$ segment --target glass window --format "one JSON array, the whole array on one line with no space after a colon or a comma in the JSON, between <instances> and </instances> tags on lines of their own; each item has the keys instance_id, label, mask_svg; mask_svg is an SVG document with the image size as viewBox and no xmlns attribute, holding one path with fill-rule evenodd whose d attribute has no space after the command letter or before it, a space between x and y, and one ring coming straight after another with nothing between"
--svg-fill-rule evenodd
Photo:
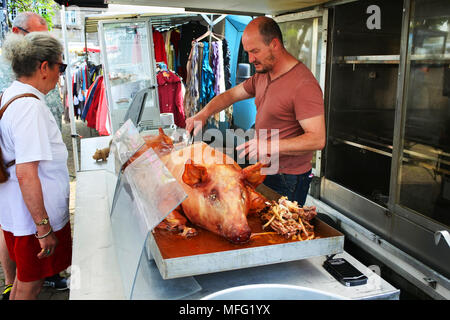
<instances>
[{"instance_id":1,"label":"glass window","mask_svg":"<svg viewBox=\"0 0 450 320\"><path fill-rule=\"evenodd\" d=\"M434 1L432 7L426 0L418 0L413 2L409 36L410 42L408 57L409 78L407 82L407 93L405 127L401 168L399 175L399 203L404 206L443 224L450 226L450 52L450 7L447 0Z\"/></svg>"},{"instance_id":2,"label":"glass window","mask_svg":"<svg viewBox=\"0 0 450 320\"><path fill-rule=\"evenodd\" d=\"M105 64L104 69L104 75L106 79L109 107L111 114L112 130L115 131L121 127L132 102L137 93L144 89L151 87L156 82L155 75L155 69L153 49L150 45L151 29L148 21L138 20L137 21L109 22L103 24L102 39L102 53L104 57ZM152 123L159 123L159 110L157 96L153 89L147 98L142 115L141 122L147 127Z\"/></svg>"},{"instance_id":3,"label":"glass window","mask_svg":"<svg viewBox=\"0 0 450 320\"><path fill-rule=\"evenodd\" d=\"M296 20L294 21L280 22L279 24L283 37L283 42L286 50L296 58L307 66L315 76L320 83L320 70L321 72L320 63L321 65L322 18L311 18L309 19ZM315 151L312 161L312 167L316 168L316 153Z\"/></svg>"},{"instance_id":4,"label":"glass window","mask_svg":"<svg viewBox=\"0 0 450 320\"><path fill-rule=\"evenodd\" d=\"M11 22L14 20L17 15L17 10L18 9L14 8L9 12L9 18Z\"/></svg>"},{"instance_id":5,"label":"glass window","mask_svg":"<svg viewBox=\"0 0 450 320\"><path fill-rule=\"evenodd\" d=\"M142 22L136 23L127 23L105 24L104 29L106 48L106 55L108 62L108 75L112 88L111 92L113 101L112 109L128 109L132 99L138 91L150 85L150 79L151 75L147 32L146 23Z\"/></svg>"},{"instance_id":6,"label":"glass window","mask_svg":"<svg viewBox=\"0 0 450 320\"><path fill-rule=\"evenodd\" d=\"M279 24L283 37L283 42L288 52L307 66L313 73L318 81L320 81L321 48L322 30L322 18L311 18L309 19L305 19L293 21L281 22ZM317 39L313 39L316 33Z\"/></svg>"},{"instance_id":7,"label":"glass window","mask_svg":"<svg viewBox=\"0 0 450 320\"><path fill-rule=\"evenodd\" d=\"M66 24L69 25L76 25L77 21L76 16L77 11L66 11Z\"/></svg>"},{"instance_id":8,"label":"glass window","mask_svg":"<svg viewBox=\"0 0 450 320\"><path fill-rule=\"evenodd\" d=\"M340 185L386 208L389 198L393 137L397 96L397 88L401 32L401 25L403 10L403 0L388 1L380 2L383 20L381 29L375 30L369 29L366 24L366 8L373 3L369 0L353 2L338 6L334 9L333 20L332 48L331 80L329 84L330 94L328 109L328 139L325 151L325 176Z\"/></svg>"}]
</instances>

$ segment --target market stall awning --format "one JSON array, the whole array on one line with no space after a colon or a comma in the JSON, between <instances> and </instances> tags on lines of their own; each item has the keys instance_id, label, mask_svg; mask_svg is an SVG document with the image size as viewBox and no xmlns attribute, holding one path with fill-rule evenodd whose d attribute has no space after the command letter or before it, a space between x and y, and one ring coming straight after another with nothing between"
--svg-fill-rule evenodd
<instances>
[{"instance_id":1,"label":"market stall awning","mask_svg":"<svg viewBox=\"0 0 450 320\"><path fill-rule=\"evenodd\" d=\"M63 5L67 7L74 5L80 7L88 7L103 8L107 8L108 6L107 1L103 0L54 0L57 4Z\"/></svg>"},{"instance_id":2,"label":"market stall awning","mask_svg":"<svg viewBox=\"0 0 450 320\"><path fill-rule=\"evenodd\" d=\"M305 8L322 4L332 1L328 0L246 0L229 0L225 1L221 0L108 0L108 4L121 4L147 6L181 7L186 9L186 11L226 13L231 13L252 15L263 14L277 15L283 13L295 11Z\"/></svg>"},{"instance_id":3,"label":"market stall awning","mask_svg":"<svg viewBox=\"0 0 450 320\"><path fill-rule=\"evenodd\" d=\"M160 13L135 13L108 14L85 16L85 33L93 33L97 32L98 26L98 22L101 21L111 20L126 19L144 17L152 17L152 25L156 28L160 28L166 26L173 26L180 25L188 21L196 20L201 21L202 18L196 14L188 13L185 14L181 13L174 14Z\"/></svg>"}]
</instances>

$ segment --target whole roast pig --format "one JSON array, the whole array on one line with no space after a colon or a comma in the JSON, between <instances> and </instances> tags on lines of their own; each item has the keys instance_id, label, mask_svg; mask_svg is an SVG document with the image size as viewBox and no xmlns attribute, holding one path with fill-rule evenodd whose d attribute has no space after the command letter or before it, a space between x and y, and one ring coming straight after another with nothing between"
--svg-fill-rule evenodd
<instances>
[{"instance_id":1,"label":"whole roast pig","mask_svg":"<svg viewBox=\"0 0 450 320\"><path fill-rule=\"evenodd\" d=\"M266 198L254 190L266 177L259 172L263 164L257 163L242 169L232 158L202 142L195 143L175 151L168 138L161 129L159 136L145 138L146 144L133 158L134 159L151 147L159 156L161 160L183 188L188 197L181 203L182 211L191 223L224 237L234 243L246 243L250 238L251 232L247 220L247 215L262 210L265 206Z\"/></svg>"}]
</instances>

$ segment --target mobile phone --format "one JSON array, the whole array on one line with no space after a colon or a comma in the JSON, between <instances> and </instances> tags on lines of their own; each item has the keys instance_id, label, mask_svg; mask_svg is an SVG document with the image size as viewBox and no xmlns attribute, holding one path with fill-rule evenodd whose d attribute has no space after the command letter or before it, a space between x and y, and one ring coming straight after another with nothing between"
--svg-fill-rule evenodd
<instances>
[{"instance_id":1,"label":"mobile phone","mask_svg":"<svg viewBox=\"0 0 450 320\"><path fill-rule=\"evenodd\" d=\"M367 283L367 277L363 274L346 260L342 258L337 258L333 259L328 259L324 262L323 267L334 277L341 283L346 286L354 286L363 285Z\"/></svg>"}]
</instances>

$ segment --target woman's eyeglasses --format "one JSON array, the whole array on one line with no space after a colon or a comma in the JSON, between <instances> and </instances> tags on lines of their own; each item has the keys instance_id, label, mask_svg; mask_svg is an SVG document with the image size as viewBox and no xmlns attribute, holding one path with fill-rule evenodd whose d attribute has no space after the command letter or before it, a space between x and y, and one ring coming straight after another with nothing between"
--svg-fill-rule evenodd
<instances>
[{"instance_id":1,"label":"woman's eyeglasses","mask_svg":"<svg viewBox=\"0 0 450 320\"><path fill-rule=\"evenodd\" d=\"M59 66L59 71L61 74L64 73L67 67L67 64L57 62L56 64L60 65Z\"/></svg>"},{"instance_id":2,"label":"woman's eyeglasses","mask_svg":"<svg viewBox=\"0 0 450 320\"><path fill-rule=\"evenodd\" d=\"M59 65L59 71L62 75L64 73L67 67L67 64L59 62L55 62L53 63ZM46 60L42 61L40 62L42 63Z\"/></svg>"}]
</instances>

